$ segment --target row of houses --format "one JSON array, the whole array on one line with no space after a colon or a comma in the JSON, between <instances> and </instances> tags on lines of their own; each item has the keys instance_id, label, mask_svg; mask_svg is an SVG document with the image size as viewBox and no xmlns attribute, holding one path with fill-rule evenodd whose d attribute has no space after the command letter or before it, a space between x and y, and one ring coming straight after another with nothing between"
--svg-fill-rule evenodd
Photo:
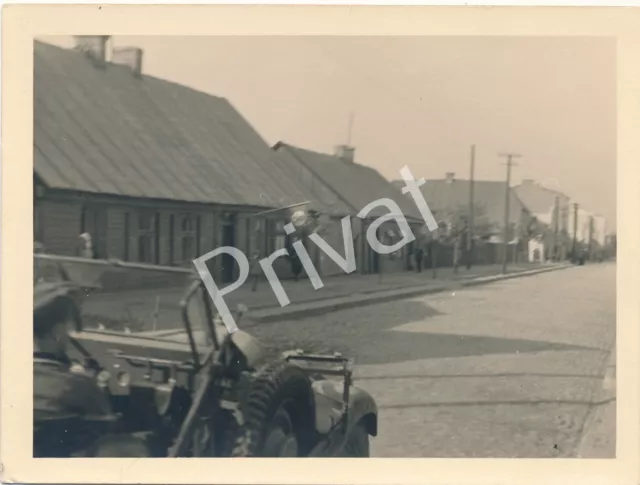
<instances>
[{"instance_id":1,"label":"row of houses","mask_svg":"<svg viewBox=\"0 0 640 485\"><path fill-rule=\"evenodd\" d=\"M524 179L521 184L509 188L508 246L512 246L510 258L532 261L568 259L575 251L586 250L593 257L598 257L605 247L610 244L606 219L602 216L588 211L562 192L545 186L530 179ZM476 241L501 244L504 237L504 228L506 189L504 181L473 180L456 179L455 173L447 173L443 179L427 180L423 188L424 196L433 212L440 215L440 219L465 222L469 219L473 208L473 230ZM397 180L396 185L403 184Z\"/></svg>"},{"instance_id":2,"label":"row of houses","mask_svg":"<svg viewBox=\"0 0 640 485\"><path fill-rule=\"evenodd\" d=\"M588 252L591 258L600 257L609 243L608 239L609 231L606 218L600 214L595 213L588 210L562 192L546 187L530 179L526 179L514 189L519 197L527 206L536 218L544 224L544 230L539 238L544 254L550 258L565 259L574 251L582 250Z\"/></svg>"},{"instance_id":3,"label":"row of houses","mask_svg":"<svg viewBox=\"0 0 640 485\"><path fill-rule=\"evenodd\" d=\"M364 273L403 270L410 267L411 246L384 257L371 249L364 235L371 222L385 213L384 208L375 209L364 219L356 217L362 208L378 198L394 199L412 227L418 229L424 224L414 203L375 170L355 162L355 149L343 145L330 155L297 148L283 142L270 147L226 99L143 74L143 52L136 48L115 49L107 56L108 36L79 36L76 49L65 49L40 42L34 44L34 239L49 253L72 256L78 255L78 235L84 233L91 234L94 257L168 266L192 266L192 260L220 246L234 246L248 255L265 256L290 244L284 227L297 207L319 216L324 239L341 254L343 250L341 218L351 217L358 271ZM234 281L237 270L234 258L223 256L212 260L211 267L218 281ZM339 274L342 270L316 246L309 250L320 275ZM291 263L282 257L273 264L279 277L291 276ZM392 221L379 228L379 240L396 238ZM293 210L272 210L290 206Z\"/></svg>"},{"instance_id":4,"label":"row of houses","mask_svg":"<svg viewBox=\"0 0 640 485\"><path fill-rule=\"evenodd\" d=\"M414 202L399 189L405 182L390 182L372 168L356 162L354 147L338 146L334 153L320 153L281 142L271 147L227 100L143 73L144 52L137 48L107 49L109 36L78 36L75 49L65 49L37 41L34 46L34 238L49 253L72 256L78 255L78 234L91 234L94 257L166 266L191 266L193 259L221 246L234 246L248 255L263 257L292 243L284 229L293 211L301 209L319 218L322 238L343 255L342 218L350 217L358 273L372 273L411 270L417 246L424 245L424 222ZM531 247L539 244L545 257L549 257L552 246L557 257L565 257L574 217L568 197L528 181L509 190L509 219L508 236L513 259L534 259ZM473 185L473 225L476 242L489 250L476 252L476 262L497 262L504 230L505 186L501 181L475 181ZM381 256L368 245L365 235L370 223L388 211L378 206L363 219L356 216L368 204L383 197L395 201L418 238L394 254ZM470 182L449 173L441 180L427 180L421 190L433 213L442 223L468 221ZM605 229L581 208L578 212L578 239L601 239ZM217 281L235 281L238 269L232 256L221 256L210 263ZM320 275L343 274L342 270L314 244L307 248ZM390 220L378 229L378 239L389 244L399 237L396 224ZM277 274L284 278L292 276L292 264L284 257L273 262ZM437 264L451 264L450 253ZM591 225L584 229L585 216Z\"/></svg>"}]
</instances>

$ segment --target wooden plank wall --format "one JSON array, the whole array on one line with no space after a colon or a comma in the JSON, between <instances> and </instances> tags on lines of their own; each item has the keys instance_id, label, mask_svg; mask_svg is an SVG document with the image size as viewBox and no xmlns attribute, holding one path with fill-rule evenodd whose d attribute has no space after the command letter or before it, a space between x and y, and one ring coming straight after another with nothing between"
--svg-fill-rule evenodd
<instances>
[{"instance_id":1,"label":"wooden plank wall","mask_svg":"<svg viewBox=\"0 0 640 485\"><path fill-rule=\"evenodd\" d=\"M88 195L72 195L64 193L49 193L37 200L35 209L39 211L40 229L46 252L63 255L75 255L78 245L83 207L90 207L94 211L103 211L105 224L103 242L100 249L106 259L114 258L132 262L140 262L138 256L138 239L139 215L145 212L156 215L159 219L157 244L152 244L151 259L148 263L169 266L192 266L192 258L182 259L181 218L187 215L192 217L195 230L199 218L199 238L194 247L193 259L222 245L222 219L224 213L232 213L235 219L235 244L250 260L253 252L259 249L262 258L266 257L267 243L264 228L264 219L253 218L248 208L231 208L182 203L149 201ZM371 249L366 239L367 223L355 217L352 226L356 256L356 273L371 273L373 269ZM343 274L343 270L310 241L308 250L321 276L326 276ZM340 217L329 218L322 236L339 254L344 255L343 237ZM403 251L402 256L391 260L386 256L384 271L406 271L406 258ZM276 260L273 266L280 278L285 279L293 276L289 262L282 257ZM221 282L220 265L220 256L209 264L216 280ZM270 217L283 217L279 214Z\"/></svg>"}]
</instances>

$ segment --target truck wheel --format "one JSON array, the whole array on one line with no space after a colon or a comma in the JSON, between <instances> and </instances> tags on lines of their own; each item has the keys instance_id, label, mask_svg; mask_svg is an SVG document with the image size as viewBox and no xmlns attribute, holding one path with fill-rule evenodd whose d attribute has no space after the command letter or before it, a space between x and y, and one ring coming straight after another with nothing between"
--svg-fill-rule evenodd
<instances>
[{"instance_id":1,"label":"truck wheel","mask_svg":"<svg viewBox=\"0 0 640 485\"><path fill-rule=\"evenodd\" d=\"M342 456L345 457L370 457L370 452L369 433L365 424L364 421L360 421L352 430L345 443Z\"/></svg>"},{"instance_id":2,"label":"truck wheel","mask_svg":"<svg viewBox=\"0 0 640 485\"><path fill-rule=\"evenodd\" d=\"M257 372L251 384L241 410L244 417L244 424L240 426L233 442L230 455L234 457L288 457L303 456L308 448L313 431L314 405L311 383L305 373L299 368L285 362L274 366L268 366Z\"/></svg>"}]
</instances>

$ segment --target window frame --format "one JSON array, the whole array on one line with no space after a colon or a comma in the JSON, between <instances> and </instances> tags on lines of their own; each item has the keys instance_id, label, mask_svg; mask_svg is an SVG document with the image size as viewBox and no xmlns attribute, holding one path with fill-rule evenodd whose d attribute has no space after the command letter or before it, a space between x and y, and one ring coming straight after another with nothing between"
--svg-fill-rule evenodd
<instances>
[{"instance_id":1,"label":"window frame","mask_svg":"<svg viewBox=\"0 0 640 485\"><path fill-rule=\"evenodd\" d=\"M200 244L201 222L200 215L191 213L181 213L178 218L179 225L178 230L178 238L180 241L180 263L184 264L189 263L199 256L200 248ZM189 247L190 251L186 251L187 247Z\"/></svg>"},{"instance_id":2,"label":"window frame","mask_svg":"<svg viewBox=\"0 0 640 485\"><path fill-rule=\"evenodd\" d=\"M139 263L148 264L158 264L159 259L158 248L158 241L159 235L157 230L159 222L159 213L151 210L139 210L137 216L137 228L136 232L137 250L136 258ZM143 227L141 222L148 219L149 223ZM143 247L147 254L144 258L141 251Z\"/></svg>"}]
</instances>

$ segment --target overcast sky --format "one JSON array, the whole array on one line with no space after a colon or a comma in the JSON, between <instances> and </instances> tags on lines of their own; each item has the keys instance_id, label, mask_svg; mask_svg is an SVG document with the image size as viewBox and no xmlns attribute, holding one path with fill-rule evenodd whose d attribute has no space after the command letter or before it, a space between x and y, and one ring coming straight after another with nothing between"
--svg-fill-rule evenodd
<instances>
[{"instance_id":1,"label":"overcast sky","mask_svg":"<svg viewBox=\"0 0 640 485\"><path fill-rule=\"evenodd\" d=\"M527 177L561 190L591 211L604 214L611 228L615 225L616 195L616 68L614 40L598 38L411 37L114 37L115 46L133 45L144 48L144 72L227 98L271 145L280 140L314 150L330 152L336 144L347 142L350 112L354 113L351 142L356 148L356 162L374 167L389 179L398 179L401 166L408 165L417 177L440 178L449 170L461 178L468 178L470 144L476 144L476 178L504 180L505 168L497 152L512 151L524 155L513 170L513 184ZM71 39L55 39L55 43L71 46Z\"/></svg>"}]
</instances>

